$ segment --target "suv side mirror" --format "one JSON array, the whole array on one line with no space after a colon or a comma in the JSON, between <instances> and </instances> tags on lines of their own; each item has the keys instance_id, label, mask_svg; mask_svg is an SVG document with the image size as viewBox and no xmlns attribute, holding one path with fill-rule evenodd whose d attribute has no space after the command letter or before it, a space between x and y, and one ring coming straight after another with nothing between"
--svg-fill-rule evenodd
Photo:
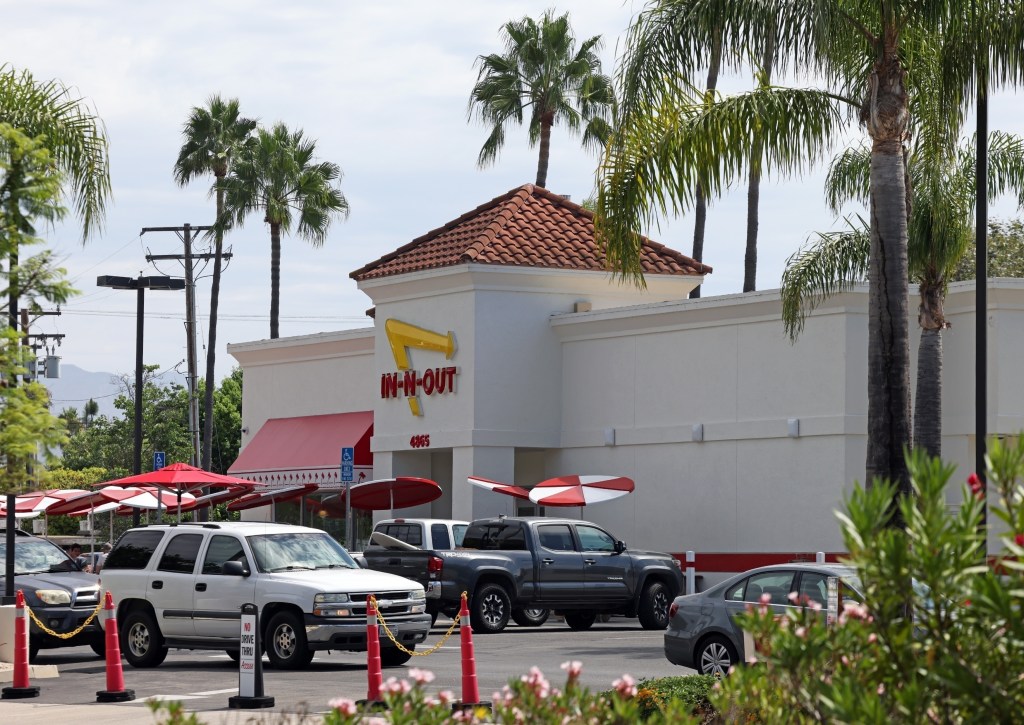
<instances>
[{"instance_id":1,"label":"suv side mirror","mask_svg":"<svg viewBox=\"0 0 1024 725\"><path fill-rule=\"evenodd\" d=\"M231 560L223 563L221 569L221 573L225 575L232 576L248 577L251 573L242 561Z\"/></svg>"},{"instance_id":2,"label":"suv side mirror","mask_svg":"<svg viewBox=\"0 0 1024 725\"><path fill-rule=\"evenodd\" d=\"M618 540L615 543L615 552L618 554L625 552L627 547L624 541Z\"/></svg>"}]
</instances>

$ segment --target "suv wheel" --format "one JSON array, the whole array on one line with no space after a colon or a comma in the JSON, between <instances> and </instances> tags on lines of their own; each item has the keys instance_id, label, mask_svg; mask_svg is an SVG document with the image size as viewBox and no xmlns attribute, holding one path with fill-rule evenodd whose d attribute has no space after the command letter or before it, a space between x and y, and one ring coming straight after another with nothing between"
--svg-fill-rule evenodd
<instances>
[{"instance_id":1,"label":"suv wheel","mask_svg":"<svg viewBox=\"0 0 1024 725\"><path fill-rule=\"evenodd\" d=\"M313 658L314 653L308 649L305 629L298 615L288 610L275 614L271 619L267 630L266 649L270 661L273 666L283 669L300 669L308 665Z\"/></svg>"},{"instance_id":2,"label":"suv wheel","mask_svg":"<svg viewBox=\"0 0 1024 725\"><path fill-rule=\"evenodd\" d=\"M571 630L576 631L581 631L590 629L596 620L597 616L597 612L585 611L581 612L564 612L565 621Z\"/></svg>"},{"instance_id":3,"label":"suv wheel","mask_svg":"<svg viewBox=\"0 0 1024 725\"><path fill-rule=\"evenodd\" d=\"M130 612L123 623L120 638L123 655L130 665L137 668L146 668L155 667L161 664L167 656L167 649L164 645L164 640L158 626L151 615L147 611L138 609Z\"/></svg>"},{"instance_id":4,"label":"suv wheel","mask_svg":"<svg viewBox=\"0 0 1024 725\"><path fill-rule=\"evenodd\" d=\"M90 646L93 651L97 656L101 658L105 658L106 654L106 645L105 638L101 638L91 642Z\"/></svg>"},{"instance_id":5,"label":"suv wheel","mask_svg":"<svg viewBox=\"0 0 1024 725\"><path fill-rule=\"evenodd\" d=\"M664 630L668 624L668 612L670 601L668 588L661 582L656 581L648 584L644 589L641 595L638 613L639 622L644 629L655 630Z\"/></svg>"},{"instance_id":6,"label":"suv wheel","mask_svg":"<svg viewBox=\"0 0 1024 725\"><path fill-rule=\"evenodd\" d=\"M412 655L395 647L382 647L380 654L382 667L395 667L405 665L412 657ZM407 649L414 649L413 646Z\"/></svg>"},{"instance_id":7,"label":"suv wheel","mask_svg":"<svg viewBox=\"0 0 1024 725\"><path fill-rule=\"evenodd\" d=\"M471 611L471 624L474 632L485 633L494 633L502 631L507 625L511 612L511 604L508 594L502 586L493 583L484 585L477 590L473 598L473 603Z\"/></svg>"},{"instance_id":8,"label":"suv wheel","mask_svg":"<svg viewBox=\"0 0 1024 725\"><path fill-rule=\"evenodd\" d=\"M549 617L550 613L549 609L537 608L528 608L524 609L513 609L511 617L519 626L528 627L537 627L543 625Z\"/></svg>"}]
</instances>

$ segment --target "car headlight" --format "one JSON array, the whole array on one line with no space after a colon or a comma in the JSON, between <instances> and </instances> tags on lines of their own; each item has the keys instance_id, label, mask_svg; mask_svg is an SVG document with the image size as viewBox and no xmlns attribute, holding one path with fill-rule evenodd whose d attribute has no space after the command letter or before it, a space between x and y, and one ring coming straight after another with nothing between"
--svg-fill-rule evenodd
<instances>
[{"instance_id":1,"label":"car headlight","mask_svg":"<svg viewBox=\"0 0 1024 725\"><path fill-rule=\"evenodd\" d=\"M350 595L343 593L319 593L314 596L314 602L313 615L324 617L347 617L352 615L351 607L341 606L350 602Z\"/></svg>"},{"instance_id":2,"label":"car headlight","mask_svg":"<svg viewBox=\"0 0 1024 725\"><path fill-rule=\"evenodd\" d=\"M411 592L411 599L418 600L425 600L425 590L421 588Z\"/></svg>"},{"instance_id":3,"label":"car headlight","mask_svg":"<svg viewBox=\"0 0 1024 725\"><path fill-rule=\"evenodd\" d=\"M55 590L39 589L34 592L35 596L45 605L51 606L68 605L71 603L71 598L70 593L64 590Z\"/></svg>"}]
</instances>

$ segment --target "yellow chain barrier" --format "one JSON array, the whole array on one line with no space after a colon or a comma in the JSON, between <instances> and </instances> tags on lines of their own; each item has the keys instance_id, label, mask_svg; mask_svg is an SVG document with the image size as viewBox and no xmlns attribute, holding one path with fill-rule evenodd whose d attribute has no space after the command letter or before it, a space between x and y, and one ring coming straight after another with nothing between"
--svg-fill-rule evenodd
<instances>
[{"instance_id":1,"label":"yellow chain barrier","mask_svg":"<svg viewBox=\"0 0 1024 725\"><path fill-rule=\"evenodd\" d=\"M426 656L432 654L442 647L447 640L452 634L460 622L460 618L456 616L448 630L442 637L439 642L428 650L420 652L417 652L406 647L394 637L384 617L377 606L377 601L375 595L369 595L377 615L378 621L387 636L396 647L401 651L412 656ZM463 592L463 598L467 594Z\"/></svg>"},{"instance_id":2,"label":"yellow chain barrier","mask_svg":"<svg viewBox=\"0 0 1024 725\"><path fill-rule=\"evenodd\" d=\"M94 610L82 624L76 629L70 632L64 633L59 633L52 630L45 625L36 615L34 611L26 605L25 608L28 612L30 617L43 632L51 636L64 640L70 639L82 632L97 616L103 605L102 599Z\"/></svg>"}]
</instances>

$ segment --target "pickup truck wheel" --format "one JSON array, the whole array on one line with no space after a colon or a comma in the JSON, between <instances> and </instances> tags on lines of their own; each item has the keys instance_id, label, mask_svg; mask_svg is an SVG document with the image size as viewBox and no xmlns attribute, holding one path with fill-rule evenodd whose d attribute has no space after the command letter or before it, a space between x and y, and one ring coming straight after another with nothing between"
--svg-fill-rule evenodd
<instances>
[{"instance_id":1,"label":"pickup truck wheel","mask_svg":"<svg viewBox=\"0 0 1024 725\"><path fill-rule=\"evenodd\" d=\"M159 666L166 658L168 651L164 644L164 639L157 624L151 615L145 610L137 609L130 612L121 626L120 641L123 655L129 664L137 668L149 668Z\"/></svg>"},{"instance_id":2,"label":"pickup truck wheel","mask_svg":"<svg viewBox=\"0 0 1024 725\"><path fill-rule=\"evenodd\" d=\"M282 611L273 616L268 626L266 651L272 665L281 669L302 669L312 661L314 654L308 647L305 630L299 617L291 611Z\"/></svg>"},{"instance_id":3,"label":"pickup truck wheel","mask_svg":"<svg viewBox=\"0 0 1024 725\"><path fill-rule=\"evenodd\" d=\"M240 658L240 650L234 649L228 649L224 651L233 662L239 662Z\"/></svg>"},{"instance_id":4,"label":"pickup truck wheel","mask_svg":"<svg viewBox=\"0 0 1024 725\"><path fill-rule=\"evenodd\" d=\"M511 617L518 625L526 627L537 627L542 625L546 622L550 615L549 609L535 608L527 608L525 609L513 609Z\"/></svg>"},{"instance_id":5,"label":"pickup truck wheel","mask_svg":"<svg viewBox=\"0 0 1024 725\"><path fill-rule=\"evenodd\" d=\"M382 647L380 654L382 667L395 667L405 665L412 657L412 655L395 647ZM413 646L408 649L414 649Z\"/></svg>"},{"instance_id":6,"label":"pickup truck wheel","mask_svg":"<svg viewBox=\"0 0 1024 725\"><path fill-rule=\"evenodd\" d=\"M33 637L30 637L29 652L29 663L35 662L41 648L41 646L37 638Z\"/></svg>"},{"instance_id":7,"label":"pickup truck wheel","mask_svg":"<svg viewBox=\"0 0 1024 725\"><path fill-rule=\"evenodd\" d=\"M576 631L581 631L590 629L596 620L597 612L565 612L565 621L571 630Z\"/></svg>"},{"instance_id":8,"label":"pickup truck wheel","mask_svg":"<svg viewBox=\"0 0 1024 725\"><path fill-rule=\"evenodd\" d=\"M101 658L105 658L106 652L106 645L105 638L101 638L93 641L90 645L91 648L96 655Z\"/></svg>"},{"instance_id":9,"label":"pickup truck wheel","mask_svg":"<svg viewBox=\"0 0 1024 725\"><path fill-rule=\"evenodd\" d=\"M668 609L671 602L668 588L662 582L651 582L644 589L641 595L638 617L641 625L644 629L655 630L664 630L668 624Z\"/></svg>"},{"instance_id":10,"label":"pickup truck wheel","mask_svg":"<svg viewBox=\"0 0 1024 725\"><path fill-rule=\"evenodd\" d=\"M473 605L471 611L471 623L473 631L481 634L500 632L505 628L509 620L511 612L511 605L509 596L503 587L497 584L485 584L477 590L473 598Z\"/></svg>"}]
</instances>

